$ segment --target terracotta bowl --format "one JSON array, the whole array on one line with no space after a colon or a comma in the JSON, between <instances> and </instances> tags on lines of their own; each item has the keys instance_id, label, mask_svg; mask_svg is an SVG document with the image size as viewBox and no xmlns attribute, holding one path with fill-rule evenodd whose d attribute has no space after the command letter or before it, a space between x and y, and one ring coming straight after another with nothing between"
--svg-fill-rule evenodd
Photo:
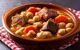
<instances>
[{"instance_id":1,"label":"terracotta bowl","mask_svg":"<svg viewBox=\"0 0 80 50\"><path fill-rule=\"evenodd\" d=\"M80 27L80 23L79 22L80 20L75 14L63 7L58 5L46 3L35 3L31 4L25 4L20 6L14 7L9 10L4 14L2 18L2 22L4 27L9 33L11 37L14 41L18 43L24 47L29 50L34 48L35 50L38 49L38 50L41 49L49 50L53 48L56 49L64 44L65 44L73 38L74 38L77 33L78 31L79 33ZM70 16L72 19L74 23L74 27L73 30L62 37L57 39L47 39L41 40L37 39L37 40L26 38L28 39L25 39L19 36L14 34L15 33L10 30L11 17L17 13L19 13L27 8L32 7L30 6L44 7L51 8L61 11L66 12L69 16L70 14Z\"/></svg>"}]
</instances>

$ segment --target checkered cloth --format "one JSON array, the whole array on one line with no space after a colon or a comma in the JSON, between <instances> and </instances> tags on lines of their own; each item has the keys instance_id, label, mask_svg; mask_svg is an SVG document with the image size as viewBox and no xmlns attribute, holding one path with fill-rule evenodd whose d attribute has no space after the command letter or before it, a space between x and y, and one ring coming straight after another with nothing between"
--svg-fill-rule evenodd
<instances>
[{"instance_id":1,"label":"checkered cloth","mask_svg":"<svg viewBox=\"0 0 80 50\"><path fill-rule=\"evenodd\" d=\"M15 43L10 37L8 33L4 28L5 27L0 27L0 40L13 50L24 50L24 48L22 47L20 47L20 45ZM79 40L78 35L76 35L76 37L69 42L67 43L69 44L66 44L60 47L59 50L62 50L74 44ZM75 14L79 19L80 17L80 11L77 11L73 9L69 8L68 9L74 13L75 13Z\"/></svg>"}]
</instances>

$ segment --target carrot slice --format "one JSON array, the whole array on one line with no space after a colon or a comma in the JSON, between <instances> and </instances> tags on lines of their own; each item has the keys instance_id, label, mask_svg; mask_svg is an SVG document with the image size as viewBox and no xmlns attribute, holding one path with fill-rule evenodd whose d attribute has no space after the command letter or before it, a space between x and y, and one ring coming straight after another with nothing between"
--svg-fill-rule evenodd
<instances>
[{"instance_id":1,"label":"carrot slice","mask_svg":"<svg viewBox=\"0 0 80 50\"><path fill-rule=\"evenodd\" d=\"M63 22L66 23L68 22L68 17L64 15L60 15L58 16L53 20L57 23Z\"/></svg>"},{"instance_id":2,"label":"carrot slice","mask_svg":"<svg viewBox=\"0 0 80 50\"><path fill-rule=\"evenodd\" d=\"M29 26L25 27L26 28L22 31L25 33L30 32L28 31L32 30L36 32L36 28L32 26Z\"/></svg>"},{"instance_id":3,"label":"carrot slice","mask_svg":"<svg viewBox=\"0 0 80 50\"><path fill-rule=\"evenodd\" d=\"M35 7L30 7L27 11L27 12L31 12L34 13L40 11Z\"/></svg>"}]
</instances>

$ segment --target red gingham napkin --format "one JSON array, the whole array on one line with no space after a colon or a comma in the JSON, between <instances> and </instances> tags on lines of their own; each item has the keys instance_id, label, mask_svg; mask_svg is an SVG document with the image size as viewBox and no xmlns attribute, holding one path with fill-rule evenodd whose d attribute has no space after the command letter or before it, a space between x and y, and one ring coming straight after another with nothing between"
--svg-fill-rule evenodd
<instances>
[{"instance_id":1,"label":"red gingham napkin","mask_svg":"<svg viewBox=\"0 0 80 50\"><path fill-rule=\"evenodd\" d=\"M20 47L20 45L15 43L10 37L8 34L8 32L3 28L5 27L0 27L0 40L5 43L5 44L13 50L24 50L24 48L22 47ZM78 35L76 35L76 37L69 42L67 43L69 44L66 44L60 47L59 50L62 50L74 44L79 40ZM80 17L80 11L77 11L73 9L69 8L68 9L74 13L75 13L75 16L76 14L79 19Z\"/></svg>"}]
</instances>

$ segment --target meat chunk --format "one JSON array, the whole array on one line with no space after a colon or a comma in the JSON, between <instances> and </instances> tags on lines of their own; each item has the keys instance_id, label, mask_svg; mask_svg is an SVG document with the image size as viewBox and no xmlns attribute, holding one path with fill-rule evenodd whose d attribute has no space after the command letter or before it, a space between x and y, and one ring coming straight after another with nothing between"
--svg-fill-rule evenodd
<instances>
[{"instance_id":1,"label":"meat chunk","mask_svg":"<svg viewBox=\"0 0 80 50\"><path fill-rule=\"evenodd\" d=\"M12 17L12 26L18 24L22 26L25 24L25 18L19 15L16 15Z\"/></svg>"},{"instance_id":2,"label":"meat chunk","mask_svg":"<svg viewBox=\"0 0 80 50\"><path fill-rule=\"evenodd\" d=\"M43 7L39 12L38 11L36 15L40 16L42 20L45 20L46 21L50 18L54 18L59 15L58 14L58 13L52 10L47 9L49 8Z\"/></svg>"},{"instance_id":3,"label":"meat chunk","mask_svg":"<svg viewBox=\"0 0 80 50\"><path fill-rule=\"evenodd\" d=\"M48 10L47 15L48 13L48 17L53 18L54 18L59 15L55 10L54 12L51 8L51 10Z\"/></svg>"},{"instance_id":4,"label":"meat chunk","mask_svg":"<svg viewBox=\"0 0 80 50\"><path fill-rule=\"evenodd\" d=\"M42 19L40 20L45 20L49 17L47 17L48 8L45 7L43 8L38 12L37 12L36 16L38 16Z\"/></svg>"},{"instance_id":5,"label":"meat chunk","mask_svg":"<svg viewBox=\"0 0 80 50\"><path fill-rule=\"evenodd\" d=\"M50 18L43 26L41 29L43 31L49 31L53 33L54 34L57 32L59 27L57 23L53 22Z\"/></svg>"}]
</instances>

